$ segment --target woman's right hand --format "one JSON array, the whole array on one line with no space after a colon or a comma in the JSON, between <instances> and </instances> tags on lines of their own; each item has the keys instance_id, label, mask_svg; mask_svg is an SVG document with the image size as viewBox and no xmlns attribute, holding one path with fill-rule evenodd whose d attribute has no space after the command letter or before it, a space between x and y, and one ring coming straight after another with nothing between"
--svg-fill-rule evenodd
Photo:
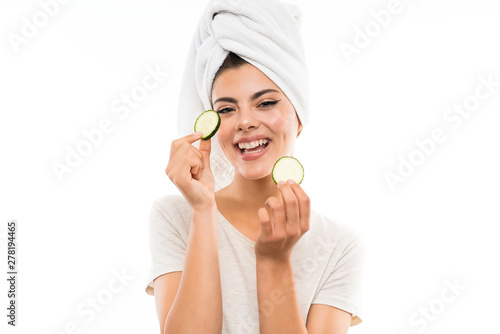
<instances>
[{"instance_id":1,"label":"woman's right hand","mask_svg":"<svg viewBox=\"0 0 500 334\"><path fill-rule=\"evenodd\" d=\"M166 173L170 179L181 192L194 210L201 210L211 208L215 205L215 183L213 174L210 168L211 139L201 141L202 133L198 132L180 138L173 141L171 146L169 162L166 168ZM191 144L200 139L199 149L196 148Z\"/></svg>"}]
</instances>

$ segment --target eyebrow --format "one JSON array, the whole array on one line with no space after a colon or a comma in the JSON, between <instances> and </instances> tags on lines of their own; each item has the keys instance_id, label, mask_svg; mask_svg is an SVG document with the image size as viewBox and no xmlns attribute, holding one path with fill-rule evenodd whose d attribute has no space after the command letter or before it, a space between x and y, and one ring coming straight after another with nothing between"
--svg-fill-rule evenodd
<instances>
[{"instance_id":1,"label":"eyebrow","mask_svg":"<svg viewBox=\"0 0 500 334\"><path fill-rule=\"evenodd\" d=\"M278 93L280 92L274 89L265 89L255 93L251 96L251 100L254 100L265 94L270 92L274 92ZM229 97L222 97L213 102L213 104L214 106L217 102L221 101L233 103L237 103L237 100L233 98Z\"/></svg>"}]
</instances>

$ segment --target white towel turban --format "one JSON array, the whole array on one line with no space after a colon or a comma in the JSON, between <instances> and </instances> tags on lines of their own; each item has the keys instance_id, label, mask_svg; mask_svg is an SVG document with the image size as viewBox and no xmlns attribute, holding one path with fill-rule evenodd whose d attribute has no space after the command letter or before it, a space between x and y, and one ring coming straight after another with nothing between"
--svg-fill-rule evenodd
<instances>
[{"instance_id":1,"label":"white towel turban","mask_svg":"<svg viewBox=\"0 0 500 334\"><path fill-rule=\"evenodd\" d=\"M260 70L278 86L292 103L303 126L309 121L309 80L304 51L300 30L301 11L297 6L275 0L212 0L207 6L199 21L188 53L178 106L178 128L181 136L194 132L193 126L196 119L203 111L211 109L211 90L215 75L229 52L233 52ZM222 151L216 140L212 140L211 167L215 178L216 190L224 187L232 181L234 170Z\"/></svg>"}]
</instances>

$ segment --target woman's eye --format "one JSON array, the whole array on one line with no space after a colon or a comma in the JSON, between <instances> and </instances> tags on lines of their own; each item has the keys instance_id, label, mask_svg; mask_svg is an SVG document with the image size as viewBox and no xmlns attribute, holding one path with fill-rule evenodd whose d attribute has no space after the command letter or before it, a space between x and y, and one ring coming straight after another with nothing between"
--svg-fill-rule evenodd
<instances>
[{"instance_id":1,"label":"woman's eye","mask_svg":"<svg viewBox=\"0 0 500 334\"><path fill-rule=\"evenodd\" d=\"M280 99L281 100L270 101L266 101L261 103L260 106L267 107L268 107L272 106L276 104L280 101L282 100Z\"/></svg>"},{"instance_id":2,"label":"woman's eye","mask_svg":"<svg viewBox=\"0 0 500 334\"><path fill-rule=\"evenodd\" d=\"M228 113L229 112L233 110L234 109L227 107L229 108L224 108L217 111L218 114Z\"/></svg>"}]
</instances>

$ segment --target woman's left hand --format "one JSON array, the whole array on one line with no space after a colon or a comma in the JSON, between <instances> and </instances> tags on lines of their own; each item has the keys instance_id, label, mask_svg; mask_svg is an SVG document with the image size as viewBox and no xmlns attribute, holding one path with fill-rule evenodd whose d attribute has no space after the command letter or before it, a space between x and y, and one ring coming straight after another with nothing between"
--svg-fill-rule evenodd
<instances>
[{"instance_id":1,"label":"woman's left hand","mask_svg":"<svg viewBox=\"0 0 500 334\"><path fill-rule=\"evenodd\" d=\"M301 187L296 183L290 180L288 183L282 182L278 183L278 187L281 193L283 201L273 196L267 199L265 208L260 208L258 211L261 227L260 233L256 240L255 249L255 254L258 259L265 259L278 261L289 260L291 252L294 246L302 236L309 230L310 208L310 199Z\"/></svg>"}]
</instances>

